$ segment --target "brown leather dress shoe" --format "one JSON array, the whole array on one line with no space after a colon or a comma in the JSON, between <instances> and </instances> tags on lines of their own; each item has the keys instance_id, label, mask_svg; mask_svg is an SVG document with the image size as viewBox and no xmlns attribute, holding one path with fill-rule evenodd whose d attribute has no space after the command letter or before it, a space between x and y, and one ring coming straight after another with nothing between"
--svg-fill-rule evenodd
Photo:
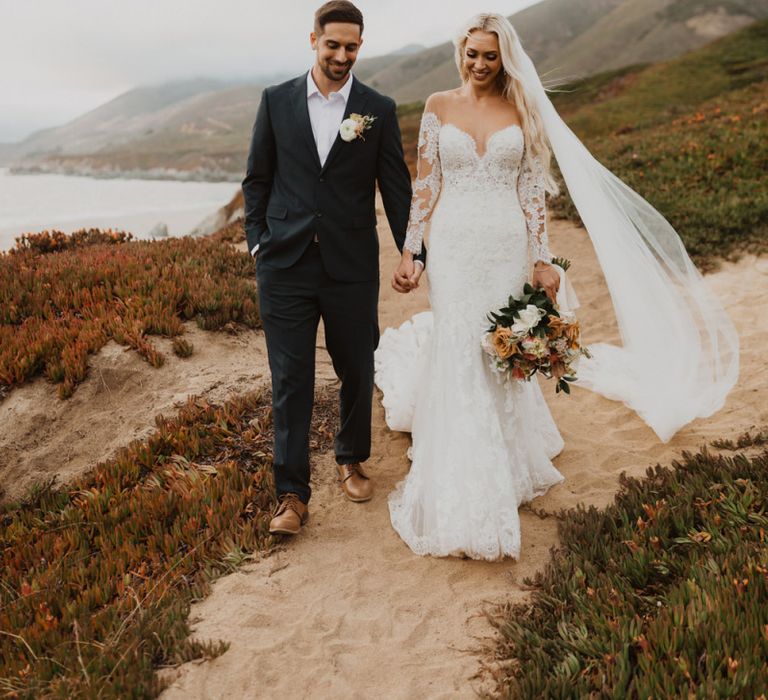
<instances>
[{"instance_id":1,"label":"brown leather dress shoe","mask_svg":"<svg viewBox=\"0 0 768 700\"><path fill-rule=\"evenodd\" d=\"M293 493L286 493L281 496L280 502L270 522L269 532L273 534L297 534L306 522L309 516L308 507L299 498L297 494Z\"/></svg>"},{"instance_id":2,"label":"brown leather dress shoe","mask_svg":"<svg viewBox=\"0 0 768 700\"><path fill-rule=\"evenodd\" d=\"M363 471L359 463L352 464L338 464L337 468L342 489L347 498L355 502L363 502L372 499L373 487L371 480Z\"/></svg>"}]
</instances>

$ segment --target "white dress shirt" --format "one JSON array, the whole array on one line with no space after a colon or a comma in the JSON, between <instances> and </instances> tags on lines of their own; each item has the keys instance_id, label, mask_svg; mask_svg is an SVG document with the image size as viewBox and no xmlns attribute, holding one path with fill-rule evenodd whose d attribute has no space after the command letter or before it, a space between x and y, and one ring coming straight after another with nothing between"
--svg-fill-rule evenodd
<instances>
[{"instance_id":1,"label":"white dress shirt","mask_svg":"<svg viewBox=\"0 0 768 700\"><path fill-rule=\"evenodd\" d=\"M354 76L350 73L347 80L338 92L330 92L327 99L321 92L314 81L311 68L307 74L306 82L307 86L306 91L308 110L313 134L321 166L325 164L329 153L338 134L341 123L343 119ZM251 251L251 255L255 256L259 248L258 243Z\"/></svg>"},{"instance_id":2,"label":"white dress shirt","mask_svg":"<svg viewBox=\"0 0 768 700\"><path fill-rule=\"evenodd\" d=\"M350 73L346 82L337 92L330 92L327 98L321 93L314 80L311 69L307 75L307 102L310 120L321 166L325 164L329 153L338 134L343 119L354 76Z\"/></svg>"}]
</instances>

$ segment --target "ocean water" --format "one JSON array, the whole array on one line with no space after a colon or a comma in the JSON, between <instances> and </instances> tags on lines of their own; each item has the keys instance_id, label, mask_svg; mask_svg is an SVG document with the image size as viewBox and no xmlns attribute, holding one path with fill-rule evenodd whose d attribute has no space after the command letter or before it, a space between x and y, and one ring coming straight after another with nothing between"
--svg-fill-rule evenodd
<instances>
[{"instance_id":1,"label":"ocean water","mask_svg":"<svg viewBox=\"0 0 768 700\"><path fill-rule=\"evenodd\" d=\"M24 233L56 229L68 233L81 228L110 228L128 231L138 238L145 238L158 223L165 223L171 236L186 235L203 220L230 201L239 188L238 184L230 182L220 183L166 181L127 179L104 179L59 175L15 175L0 167L0 251L14 246L14 238Z\"/></svg>"}]
</instances>

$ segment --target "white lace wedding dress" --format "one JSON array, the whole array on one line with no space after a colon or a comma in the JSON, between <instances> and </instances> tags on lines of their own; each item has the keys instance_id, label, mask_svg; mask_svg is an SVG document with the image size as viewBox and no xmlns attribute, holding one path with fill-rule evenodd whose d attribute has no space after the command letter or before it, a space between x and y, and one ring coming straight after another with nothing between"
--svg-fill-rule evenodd
<instances>
[{"instance_id":1,"label":"white lace wedding dress","mask_svg":"<svg viewBox=\"0 0 768 700\"><path fill-rule=\"evenodd\" d=\"M412 432L411 469L388 498L392 526L417 555L459 555L491 560L505 556L520 557L521 538L518 506L542 494L564 478L549 461L561 451L564 445L536 381L504 384L489 368L479 340L488 326L487 313L504 306L510 294L520 295L533 260L550 260L546 237L543 172L537 159L527 153L521 128L513 125L492 134L482 155L472 135L426 110L420 126L418 171L405 247L418 254L427 220L431 224L428 266L431 312L420 313L397 329L386 329L375 355L376 383L381 389L389 428Z\"/></svg>"}]
</instances>

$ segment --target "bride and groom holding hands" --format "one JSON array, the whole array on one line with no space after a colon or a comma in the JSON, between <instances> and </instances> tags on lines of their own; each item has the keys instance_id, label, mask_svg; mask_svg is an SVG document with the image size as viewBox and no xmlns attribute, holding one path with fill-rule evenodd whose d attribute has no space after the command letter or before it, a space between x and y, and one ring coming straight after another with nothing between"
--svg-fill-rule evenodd
<instances>
[{"instance_id":1,"label":"bride and groom holding hands","mask_svg":"<svg viewBox=\"0 0 768 700\"><path fill-rule=\"evenodd\" d=\"M350 73L363 41L363 14L348 0L332 0L317 10L311 41L317 59L307 74L264 90L254 125L244 184L246 241L256 260L261 312L272 378L275 441L273 463L278 504L269 527L272 533L296 534L307 521L310 496L309 431L313 405L316 337L320 318L335 372L340 380L340 427L334 444L340 488L350 501L367 502L373 495L372 477L361 466L370 456L374 377L382 392L389 427L412 432L410 472L388 497L392 526L416 554L496 559L520 554L518 507L564 479L551 462L564 445L536 381L500 381L488 365L480 343L489 311L522 292L526 281L544 289L553 302L564 279L548 248L545 197L558 190L549 165L553 154L601 262L622 337L622 347L597 344L579 372L579 384L632 407L664 441L692 419L717 411L738 373L738 339L726 314L710 295L673 228L652 207L594 159L556 113L509 20L494 13L472 17L455 37L456 62L462 86L428 97L419 129L417 178L412 185L404 157L394 101L366 86ZM377 183L392 233L402 257L390 284L404 294L417 287L425 270L429 274L431 310L378 337L379 254L375 207ZM429 222L429 260L422 241Z\"/></svg>"}]
</instances>

